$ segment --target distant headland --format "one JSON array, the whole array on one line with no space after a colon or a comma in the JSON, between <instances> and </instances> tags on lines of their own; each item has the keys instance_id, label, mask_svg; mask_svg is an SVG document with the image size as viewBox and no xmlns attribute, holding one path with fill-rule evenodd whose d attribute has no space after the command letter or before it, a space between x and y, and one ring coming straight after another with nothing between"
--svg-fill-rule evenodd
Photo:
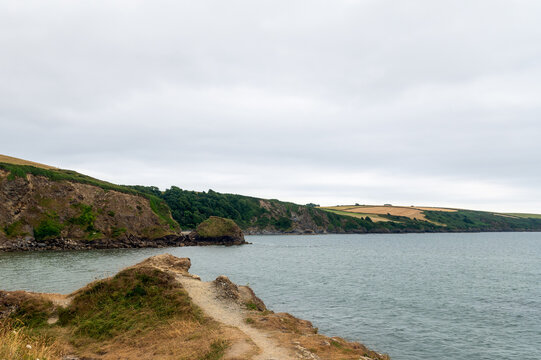
<instances>
[{"instance_id":1,"label":"distant headland","mask_svg":"<svg viewBox=\"0 0 541 360\"><path fill-rule=\"evenodd\" d=\"M154 186L116 185L75 172L7 156L0 154L0 250L51 250L107 248L155 247L202 245L236 245L245 243L243 234L312 234L446 232L519 231L541 231L541 215L504 213L430 207L379 205L360 205L321 207L315 204L300 205L292 203L233 194L224 194L213 191L203 192L184 190L175 186L163 191ZM190 233L180 229L196 230Z\"/></svg>"}]
</instances>

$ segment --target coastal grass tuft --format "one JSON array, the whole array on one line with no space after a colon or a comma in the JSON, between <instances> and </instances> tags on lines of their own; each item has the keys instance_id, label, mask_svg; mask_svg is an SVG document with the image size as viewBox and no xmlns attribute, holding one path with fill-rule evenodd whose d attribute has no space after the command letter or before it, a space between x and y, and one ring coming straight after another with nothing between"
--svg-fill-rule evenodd
<instances>
[{"instance_id":1,"label":"coastal grass tuft","mask_svg":"<svg viewBox=\"0 0 541 360\"><path fill-rule=\"evenodd\" d=\"M96 340L106 340L125 333L140 333L171 320L187 320L200 323L205 320L200 309L193 305L187 293L175 280L173 276L154 268L146 267L139 267L122 271L112 278L96 282L76 295L70 305L59 312L59 323L63 326L69 326L73 328L74 335L80 338L88 338Z\"/></svg>"},{"instance_id":2,"label":"coastal grass tuft","mask_svg":"<svg viewBox=\"0 0 541 360\"><path fill-rule=\"evenodd\" d=\"M46 360L60 360L62 357L62 351L59 345L54 341L47 337L29 333L26 328L22 327L16 322L4 319L0 321L0 359L8 359L33 360L37 359Z\"/></svg>"},{"instance_id":3,"label":"coastal grass tuft","mask_svg":"<svg viewBox=\"0 0 541 360\"><path fill-rule=\"evenodd\" d=\"M51 301L50 301L35 297L27 296L21 294L20 296L16 296L18 305L14 311L9 316L13 323L22 327L26 327L34 329L41 328L47 326L47 321L54 312L54 307Z\"/></svg>"},{"instance_id":4,"label":"coastal grass tuft","mask_svg":"<svg viewBox=\"0 0 541 360\"><path fill-rule=\"evenodd\" d=\"M249 302L245 303L245 305L248 310L258 310L258 308L256 304L252 302Z\"/></svg>"},{"instance_id":5,"label":"coastal grass tuft","mask_svg":"<svg viewBox=\"0 0 541 360\"><path fill-rule=\"evenodd\" d=\"M198 359L201 360L217 360L221 359L224 355L225 354L225 350L228 348L229 344L227 341L223 340L216 340L211 344L209 352Z\"/></svg>"}]
</instances>

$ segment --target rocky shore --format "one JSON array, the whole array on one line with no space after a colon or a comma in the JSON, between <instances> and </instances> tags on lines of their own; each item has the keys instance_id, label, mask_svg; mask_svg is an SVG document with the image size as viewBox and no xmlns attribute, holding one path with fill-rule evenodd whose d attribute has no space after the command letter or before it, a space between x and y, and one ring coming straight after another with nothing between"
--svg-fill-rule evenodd
<instances>
[{"instance_id":1,"label":"rocky shore","mask_svg":"<svg viewBox=\"0 0 541 360\"><path fill-rule=\"evenodd\" d=\"M103 249L140 248L160 248L173 247L196 246L208 246L213 245L228 246L248 244L243 238L233 239L226 237L219 237L215 239L201 239L195 231L188 234L173 235L169 235L153 239L132 237L128 237L121 239L101 239L89 242L89 241L60 238L49 239L38 242L32 238L20 239L12 241L7 241L0 245L0 251L10 252L17 251L45 251L80 250Z\"/></svg>"},{"instance_id":2,"label":"rocky shore","mask_svg":"<svg viewBox=\"0 0 541 360\"><path fill-rule=\"evenodd\" d=\"M204 222L194 231L177 234L171 234L156 238L151 238L139 237L132 235L114 239L108 239L104 238L93 240L64 238L64 237L42 239L38 242L35 237L27 236L23 238L9 239L0 244L0 251L42 251L51 250L55 251L70 250L108 249L131 248L157 248L172 247L195 246L208 246L213 245L228 246L249 244L245 241L243 231L231 220L213 217ZM210 226L212 231L207 231Z\"/></svg>"}]
</instances>

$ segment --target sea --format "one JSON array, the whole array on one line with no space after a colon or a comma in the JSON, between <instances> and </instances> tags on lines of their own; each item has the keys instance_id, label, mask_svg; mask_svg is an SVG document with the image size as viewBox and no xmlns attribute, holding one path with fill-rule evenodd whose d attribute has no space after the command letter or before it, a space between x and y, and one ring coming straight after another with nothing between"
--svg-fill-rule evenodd
<instances>
[{"instance_id":1,"label":"sea","mask_svg":"<svg viewBox=\"0 0 541 360\"><path fill-rule=\"evenodd\" d=\"M179 257L190 257L192 262L191 272L209 281L224 273L235 283L251 286L268 307L277 312L287 312L312 322L323 334L360 342L381 353L388 353L393 360L500 359L541 360L541 233L510 233L477 233L269 236L247 236L250 245L227 247L212 246L156 249L127 249L53 252L0 253L0 289L69 293L94 280L113 275L119 270L156 254L169 253Z\"/></svg>"}]
</instances>

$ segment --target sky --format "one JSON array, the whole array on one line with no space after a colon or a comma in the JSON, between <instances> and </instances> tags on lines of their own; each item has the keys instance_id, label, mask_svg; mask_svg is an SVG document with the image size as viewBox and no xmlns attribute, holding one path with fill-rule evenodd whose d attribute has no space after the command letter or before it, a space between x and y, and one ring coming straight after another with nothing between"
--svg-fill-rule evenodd
<instances>
[{"instance_id":1,"label":"sky","mask_svg":"<svg viewBox=\"0 0 541 360\"><path fill-rule=\"evenodd\" d=\"M351 204L379 204L441 206L500 211L541 213L541 2L537 0L449 0L217 1L8 1L0 0L0 153L74 170L115 183L153 185L166 189L173 185L190 190L208 190L324 205Z\"/></svg>"}]
</instances>

